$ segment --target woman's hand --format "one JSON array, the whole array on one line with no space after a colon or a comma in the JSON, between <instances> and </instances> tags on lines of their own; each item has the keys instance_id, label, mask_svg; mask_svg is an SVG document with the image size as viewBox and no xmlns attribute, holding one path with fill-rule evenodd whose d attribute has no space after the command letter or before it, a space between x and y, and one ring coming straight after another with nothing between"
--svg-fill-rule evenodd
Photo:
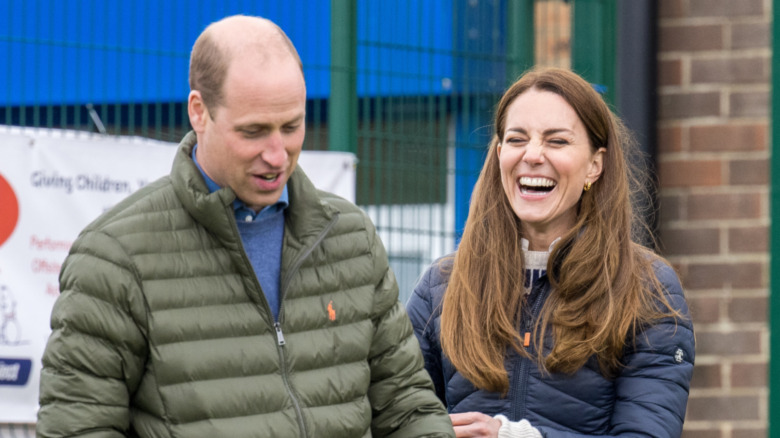
<instances>
[{"instance_id":1,"label":"woman's hand","mask_svg":"<svg viewBox=\"0 0 780 438\"><path fill-rule=\"evenodd\" d=\"M481 438L497 438L499 429L501 426L501 421L490 416L477 412L466 412L468 413L451 414L450 416L457 438L466 438L470 437Z\"/></svg>"}]
</instances>

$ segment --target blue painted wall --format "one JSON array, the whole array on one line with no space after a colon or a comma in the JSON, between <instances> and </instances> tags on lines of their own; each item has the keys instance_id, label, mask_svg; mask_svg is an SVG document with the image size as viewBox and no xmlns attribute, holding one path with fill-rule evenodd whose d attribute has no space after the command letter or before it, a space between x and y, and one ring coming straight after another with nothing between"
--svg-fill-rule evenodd
<instances>
[{"instance_id":1,"label":"blue painted wall","mask_svg":"<svg viewBox=\"0 0 780 438\"><path fill-rule=\"evenodd\" d=\"M0 0L0 75L0 107L146 103L187 101L189 52L197 36L209 23L233 14L260 15L271 19L289 34L304 63L309 98L328 98L330 85L330 0ZM456 176L456 231L459 235L466 220L472 187L479 173L490 136L492 106L505 87L504 38L506 0L359 0L357 14L358 32L358 96L406 96L449 95L455 97L452 109L455 126Z\"/></svg>"},{"instance_id":2,"label":"blue painted wall","mask_svg":"<svg viewBox=\"0 0 780 438\"><path fill-rule=\"evenodd\" d=\"M327 97L329 92L330 36L330 0L251 1L229 0L218 1L150 0L0 0L0 59L6 60L0 66L0 106L159 102L184 101L188 93L187 78L189 52L196 37L210 22L237 13L266 16L285 30L300 52L305 67L309 96L313 98ZM452 0L394 0L360 0L358 4L359 73L358 95L403 95L452 93L453 60ZM387 32L389 19L394 32Z\"/></svg>"}]
</instances>

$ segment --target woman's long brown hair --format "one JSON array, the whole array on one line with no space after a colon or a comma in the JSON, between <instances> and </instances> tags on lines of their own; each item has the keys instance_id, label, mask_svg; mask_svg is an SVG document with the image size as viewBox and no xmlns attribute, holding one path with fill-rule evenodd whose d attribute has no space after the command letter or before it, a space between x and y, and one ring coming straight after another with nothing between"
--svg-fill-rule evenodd
<instances>
[{"instance_id":1,"label":"woman's long brown hair","mask_svg":"<svg viewBox=\"0 0 780 438\"><path fill-rule=\"evenodd\" d=\"M555 247L548 261L548 274L553 290L542 309L533 336L536 351L550 349L548 354L534 355L540 367L545 371L573 373L595 355L603 375L612 377L620 367L625 344L641 325L676 312L670 308L652 268L654 253L635 242L638 228L631 197L646 185L635 183L623 150L632 146L630 135L591 85L574 73L564 69L545 68L529 71L510 87L499 102L496 111L494 136L472 195L470 210L463 236L456 255L442 309L441 342L445 353L457 370L477 387L505 393L509 384L504 362L508 347L527 355L519 329L521 307L524 301L524 259L520 241L522 234L519 220L508 201L502 186L496 148L503 139L507 109L518 96L531 89L553 92L564 98L575 110L586 128L593 151L606 147L602 175L581 198L577 222ZM543 345L548 329L552 332L552 346ZM659 301L667 308L658 308Z\"/></svg>"}]
</instances>

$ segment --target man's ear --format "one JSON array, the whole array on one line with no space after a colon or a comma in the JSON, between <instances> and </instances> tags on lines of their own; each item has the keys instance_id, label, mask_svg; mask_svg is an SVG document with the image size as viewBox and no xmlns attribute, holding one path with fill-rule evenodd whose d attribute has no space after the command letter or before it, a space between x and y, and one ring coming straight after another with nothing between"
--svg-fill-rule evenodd
<instances>
[{"instance_id":1,"label":"man's ear","mask_svg":"<svg viewBox=\"0 0 780 438\"><path fill-rule=\"evenodd\" d=\"M606 148L600 147L594 154L591 160L591 167L589 173L588 171L587 180L592 183L596 182L599 178L603 171L604 160L606 153Z\"/></svg>"},{"instance_id":2,"label":"man's ear","mask_svg":"<svg viewBox=\"0 0 780 438\"><path fill-rule=\"evenodd\" d=\"M188 99L188 113L191 126L196 133L201 133L204 131L207 120L209 117L208 109L204 103L200 92L196 90L192 90L189 94Z\"/></svg>"}]
</instances>

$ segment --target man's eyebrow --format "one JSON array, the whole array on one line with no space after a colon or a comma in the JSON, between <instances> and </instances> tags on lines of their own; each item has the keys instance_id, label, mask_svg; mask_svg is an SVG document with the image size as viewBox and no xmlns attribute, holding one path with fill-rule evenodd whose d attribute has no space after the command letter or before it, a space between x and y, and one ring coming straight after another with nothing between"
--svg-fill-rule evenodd
<instances>
[{"instance_id":1,"label":"man's eyebrow","mask_svg":"<svg viewBox=\"0 0 780 438\"><path fill-rule=\"evenodd\" d=\"M271 123L254 122L250 122L244 124L236 125L233 130L252 129L269 129L275 126ZM305 120L305 114L302 114L282 123L282 125L287 125L293 123L298 123Z\"/></svg>"},{"instance_id":2,"label":"man's eyebrow","mask_svg":"<svg viewBox=\"0 0 780 438\"><path fill-rule=\"evenodd\" d=\"M271 127L271 124L263 123L259 123L251 122L253 123L248 123L237 125L234 126L234 130L257 129L267 129Z\"/></svg>"},{"instance_id":3,"label":"man's eyebrow","mask_svg":"<svg viewBox=\"0 0 780 438\"><path fill-rule=\"evenodd\" d=\"M284 124L296 123L305 120L305 113L303 113L286 122Z\"/></svg>"}]
</instances>

